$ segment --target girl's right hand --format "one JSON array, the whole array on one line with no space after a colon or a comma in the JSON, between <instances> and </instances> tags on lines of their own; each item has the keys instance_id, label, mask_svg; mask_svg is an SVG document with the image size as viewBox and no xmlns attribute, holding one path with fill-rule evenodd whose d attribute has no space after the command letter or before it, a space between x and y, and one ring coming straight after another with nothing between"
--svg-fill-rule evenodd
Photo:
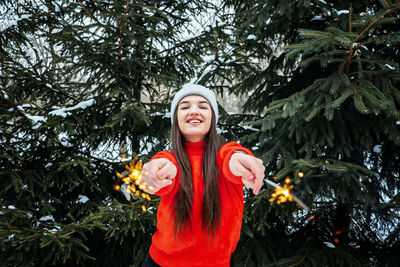
<instances>
[{"instance_id":1,"label":"girl's right hand","mask_svg":"<svg viewBox=\"0 0 400 267\"><path fill-rule=\"evenodd\" d=\"M162 188L169 185L173 183L172 179L176 177L177 171L176 166L170 161L164 158L159 158L151 161L143 165L142 171L142 175L141 184L145 185L144 190L148 193L153 194Z\"/></svg>"}]
</instances>

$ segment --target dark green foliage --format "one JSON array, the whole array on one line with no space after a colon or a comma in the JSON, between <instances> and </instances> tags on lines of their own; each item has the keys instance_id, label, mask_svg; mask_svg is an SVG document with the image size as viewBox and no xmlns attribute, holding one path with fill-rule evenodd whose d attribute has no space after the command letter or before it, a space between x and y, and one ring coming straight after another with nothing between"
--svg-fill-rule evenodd
<instances>
[{"instance_id":1,"label":"dark green foliage","mask_svg":"<svg viewBox=\"0 0 400 267\"><path fill-rule=\"evenodd\" d=\"M244 231L233 261L251 266L287 266L291 265L312 266L390 266L399 264L395 251L400 241L398 237L400 212L399 193L400 124L399 103L399 35L400 1L357 1L352 3L333 1L226 1L235 11L235 37L240 41L241 49L240 53L249 55L247 63L255 67L255 71L239 74L240 80L232 89L238 93L245 94L253 92L244 106L248 111L256 112L263 117L248 123L261 130L243 138L244 142L260 142L257 154L265 160L269 180L274 176L279 183L287 176L291 177L295 193L313 208L308 214L297 211L290 204L266 205L271 192L269 186L261 195L247 199ZM302 178L297 175L300 170L305 174ZM262 65L252 63L255 61L266 63ZM327 243L333 244L335 248L328 247Z\"/></svg>"},{"instance_id":2,"label":"dark green foliage","mask_svg":"<svg viewBox=\"0 0 400 267\"><path fill-rule=\"evenodd\" d=\"M280 183L288 176L292 178L293 190L311 209L308 213L292 203L275 204L269 201L274 188L266 185L257 197L245 188L245 207L242 236L232 259L232 266L399 266L400 179L399 80L400 3L396 1L334 1L290 0L222 1L218 3L202 1L2 1L0 12L5 21L18 21L0 27L0 266L140 266L148 250L155 229L157 198L147 202L135 197L128 203L123 194L114 190L115 172L125 169L120 156L126 152L128 160L138 154L143 162L159 151L168 148L170 120L166 115L173 91L193 78L221 95L225 91L248 98L243 104L244 111L250 113L229 114L221 107L219 129L228 140L238 140L266 162L266 177ZM201 28L190 27L193 18L208 25Z\"/></svg>"},{"instance_id":3,"label":"dark green foliage","mask_svg":"<svg viewBox=\"0 0 400 267\"><path fill-rule=\"evenodd\" d=\"M198 15L211 5L202 1L178 2L172 1L2 1L0 10L3 18L0 39L0 76L1 80L0 107L0 266L47 266L51 265L80 266L139 266L147 253L155 227L155 210L143 214L141 200L135 197L128 206L123 195L113 189L117 172L124 169L120 155L127 153L127 159L141 154L141 160L146 161L157 152L167 148L170 122L164 115L171 91L192 78L204 49L200 41L205 42L208 36L195 36L189 40L182 40L193 15ZM162 95L160 88L168 88Z\"/></svg>"}]
</instances>

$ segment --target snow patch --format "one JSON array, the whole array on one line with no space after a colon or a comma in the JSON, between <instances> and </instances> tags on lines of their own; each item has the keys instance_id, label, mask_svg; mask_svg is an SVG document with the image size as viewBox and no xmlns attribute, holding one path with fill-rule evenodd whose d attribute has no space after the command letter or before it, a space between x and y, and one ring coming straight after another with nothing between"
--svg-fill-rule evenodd
<instances>
[{"instance_id":1,"label":"snow patch","mask_svg":"<svg viewBox=\"0 0 400 267\"><path fill-rule=\"evenodd\" d=\"M8 99L9 98L7 94L5 94L7 93L2 90L1 92L3 93L3 97L6 99Z\"/></svg>"},{"instance_id":2,"label":"snow patch","mask_svg":"<svg viewBox=\"0 0 400 267\"><path fill-rule=\"evenodd\" d=\"M326 242L322 242L328 247L331 248L335 248L335 247L332 243L328 242L324 241Z\"/></svg>"},{"instance_id":3,"label":"snow patch","mask_svg":"<svg viewBox=\"0 0 400 267\"><path fill-rule=\"evenodd\" d=\"M345 14L349 14L349 10L341 10L336 12L338 13L336 14L340 15Z\"/></svg>"},{"instance_id":4,"label":"snow patch","mask_svg":"<svg viewBox=\"0 0 400 267\"><path fill-rule=\"evenodd\" d=\"M54 223L54 217L51 215L46 215L48 216L44 216L39 219L39 221L53 221Z\"/></svg>"},{"instance_id":5,"label":"snow patch","mask_svg":"<svg viewBox=\"0 0 400 267\"><path fill-rule=\"evenodd\" d=\"M150 116L160 116L165 114L158 112L156 112L149 115Z\"/></svg>"},{"instance_id":6,"label":"snow patch","mask_svg":"<svg viewBox=\"0 0 400 267\"><path fill-rule=\"evenodd\" d=\"M60 229L61 231L61 227L59 226L54 226L54 228L52 229L44 228L44 231L45 229L48 233L49 232L53 234L56 234Z\"/></svg>"},{"instance_id":7,"label":"snow patch","mask_svg":"<svg viewBox=\"0 0 400 267\"><path fill-rule=\"evenodd\" d=\"M215 55L207 55L202 57L203 61L209 63L215 60Z\"/></svg>"},{"instance_id":8,"label":"snow patch","mask_svg":"<svg viewBox=\"0 0 400 267\"><path fill-rule=\"evenodd\" d=\"M46 122L47 120L47 118L43 116L41 116L31 115L25 112L24 107L27 108L35 108L35 106L31 104L22 104L24 105L17 106L17 109L22 112L25 116L26 117L32 121L34 125L33 125L32 129L36 130L37 129L41 126L41 123L39 122Z\"/></svg>"},{"instance_id":9,"label":"snow patch","mask_svg":"<svg viewBox=\"0 0 400 267\"><path fill-rule=\"evenodd\" d=\"M316 16L312 18L311 21L318 20L322 20L322 16Z\"/></svg>"},{"instance_id":10,"label":"snow patch","mask_svg":"<svg viewBox=\"0 0 400 267\"><path fill-rule=\"evenodd\" d=\"M392 66L388 64L385 64L385 67L389 68L391 70L395 70L395 67Z\"/></svg>"},{"instance_id":11,"label":"snow patch","mask_svg":"<svg viewBox=\"0 0 400 267\"><path fill-rule=\"evenodd\" d=\"M375 145L373 149L374 152L377 153L381 153L382 149L382 145Z\"/></svg>"},{"instance_id":12,"label":"snow patch","mask_svg":"<svg viewBox=\"0 0 400 267\"><path fill-rule=\"evenodd\" d=\"M78 195L79 200L78 198L77 202L81 203L85 203L90 200L89 199L87 196L82 195Z\"/></svg>"},{"instance_id":13,"label":"snow patch","mask_svg":"<svg viewBox=\"0 0 400 267\"><path fill-rule=\"evenodd\" d=\"M66 108L59 108L50 112L49 115L57 116L61 116L65 118L67 116L72 114L68 111L72 111L78 109L85 109L90 106L92 106L95 102L94 98L89 100L81 102L76 105L72 107Z\"/></svg>"},{"instance_id":14,"label":"snow patch","mask_svg":"<svg viewBox=\"0 0 400 267\"><path fill-rule=\"evenodd\" d=\"M250 126L246 126L238 125L244 129L249 130L250 130L258 132L260 130L255 128L254 128Z\"/></svg>"},{"instance_id":15,"label":"snow patch","mask_svg":"<svg viewBox=\"0 0 400 267\"><path fill-rule=\"evenodd\" d=\"M53 166L53 163L47 163L45 166L45 168L47 168Z\"/></svg>"},{"instance_id":16,"label":"snow patch","mask_svg":"<svg viewBox=\"0 0 400 267\"><path fill-rule=\"evenodd\" d=\"M250 34L247 38L247 40L256 40L257 39L256 36L251 34L251 36Z\"/></svg>"}]
</instances>

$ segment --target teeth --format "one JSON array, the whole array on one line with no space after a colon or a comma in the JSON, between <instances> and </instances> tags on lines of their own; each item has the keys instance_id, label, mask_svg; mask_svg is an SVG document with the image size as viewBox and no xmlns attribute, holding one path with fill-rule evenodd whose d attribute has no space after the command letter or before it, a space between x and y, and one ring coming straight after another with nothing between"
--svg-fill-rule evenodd
<instances>
[{"instance_id":1,"label":"teeth","mask_svg":"<svg viewBox=\"0 0 400 267\"><path fill-rule=\"evenodd\" d=\"M190 120L189 123L191 123L195 122L195 123L199 122L200 124L200 120Z\"/></svg>"}]
</instances>

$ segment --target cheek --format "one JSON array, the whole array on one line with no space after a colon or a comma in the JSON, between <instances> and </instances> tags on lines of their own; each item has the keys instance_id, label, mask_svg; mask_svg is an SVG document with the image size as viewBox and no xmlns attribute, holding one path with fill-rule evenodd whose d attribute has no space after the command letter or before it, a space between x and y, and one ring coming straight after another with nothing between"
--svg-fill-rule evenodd
<instances>
[{"instance_id":1,"label":"cheek","mask_svg":"<svg viewBox=\"0 0 400 267\"><path fill-rule=\"evenodd\" d=\"M179 110L177 113L177 118L179 127L180 125L184 125L181 123L185 121L184 120L185 117L182 111Z\"/></svg>"},{"instance_id":2,"label":"cheek","mask_svg":"<svg viewBox=\"0 0 400 267\"><path fill-rule=\"evenodd\" d=\"M207 120L206 121L207 128L210 129L211 122L212 116L212 111L211 111L207 113L206 116Z\"/></svg>"}]
</instances>

